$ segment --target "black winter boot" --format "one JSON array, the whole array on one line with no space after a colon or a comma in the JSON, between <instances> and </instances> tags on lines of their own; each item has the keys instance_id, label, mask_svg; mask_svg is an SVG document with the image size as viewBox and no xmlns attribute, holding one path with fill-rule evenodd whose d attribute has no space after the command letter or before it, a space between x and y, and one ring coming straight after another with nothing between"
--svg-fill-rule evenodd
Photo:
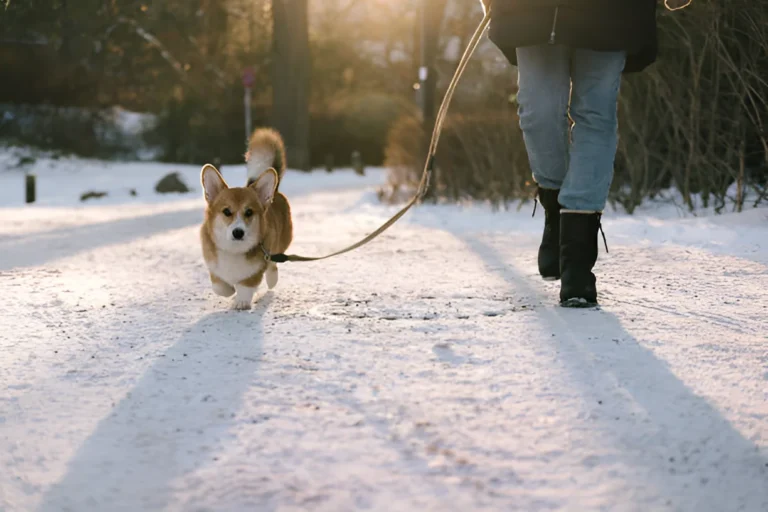
<instances>
[{"instance_id":1,"label":"black winter boot","mask_svg":"<svg viewBox=\"0 0 768 512\"><path fill-rule=\"evenodd\" d=\"M560 256L561 288L560 297L561 305L565 307L593 307L597 305L596 278L592 271L596 262L598 254L598 232L601 228L601 214L593 212L576 212L564 210L561 214L560 225Z\"/></svg>"},{"instance_id":2,"label":"black winter boot","mask_svg":"<svg viewBox=\"0 0 768 512\"><path fill-rule=\"evenodd\" d=\"M538 266L540 274L545 280L556 280L560 278L560 214L561 206L558 200L559 190L545 189L538 187L538 194L539 200L545 211L545 222L542 240L538 254Z\"/></svg>"}]
</instances>

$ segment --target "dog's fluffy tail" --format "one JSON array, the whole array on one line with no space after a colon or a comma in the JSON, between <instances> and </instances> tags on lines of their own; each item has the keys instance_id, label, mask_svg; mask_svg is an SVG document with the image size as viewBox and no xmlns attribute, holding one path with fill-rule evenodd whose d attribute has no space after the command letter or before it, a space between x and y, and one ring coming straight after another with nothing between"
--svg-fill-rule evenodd
<instances>
[{"instance_id":1,"label":"dog's fluffy tail","mask_svg":"<svg viewBox=\"0 0 768 512\"><path fill-rule=\"evenodd\" d=\"M280 134L275 130L268 128L258 128L253 133L250 138L245 158L247 165L247 184L249 185L256 181L261 174L267 169L271 167L277 171L279 180L278 185L282 179L286 166L286 156L284 143Z\"/></svg>"}]
</instances>

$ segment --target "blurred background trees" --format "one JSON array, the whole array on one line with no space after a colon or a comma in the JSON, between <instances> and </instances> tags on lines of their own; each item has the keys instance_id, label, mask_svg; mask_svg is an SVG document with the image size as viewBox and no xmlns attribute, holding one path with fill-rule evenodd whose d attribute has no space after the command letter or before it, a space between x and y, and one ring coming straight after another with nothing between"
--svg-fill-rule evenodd
<instances>
[{"instance_id":1,"label":"blurred background trees","mask_svg":"<svg viewBox=\"0 0 768 512\"><path fill-rule=\"evenodd\" d=\"M0 12L0 139L102 158L154 157L173 162L241 164L245 145L242 73L248 66L255 71L251 110L254 126L271 125L283 131L289 145L289 164L295 168L349 165L352 151L359 151L367 165L388 165L393 193L413 185L423 165L423 141L429 128L429 106L439 101L461 52L482 14L478 2L469 0L12 0ZM768 11L762 2L699 0L688 10L672 14L660 10L661 56L652 69L624 81L621 103L621 136L612 203L631 212L644 200L675 186L687 208L706 203L727 212L765 200L768 175ZM451 199L474 198L499 202L531 194L532 183L517 122L515 72L491 43L484 43L466 74L454 103L438 159L434 193ZM425 62L431 69L426 81L419 82L419 68Z\"/></svg>"}]
</instances>

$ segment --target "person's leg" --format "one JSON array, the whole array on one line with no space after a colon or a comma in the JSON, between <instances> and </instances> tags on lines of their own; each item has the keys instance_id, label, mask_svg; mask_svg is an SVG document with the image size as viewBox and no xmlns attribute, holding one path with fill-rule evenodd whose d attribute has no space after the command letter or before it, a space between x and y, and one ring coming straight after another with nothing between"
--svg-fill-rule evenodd
<instances>
[{"instance_id":1,"label":"person's leg","mask_svg":"<svg viewBox=\"0 0 768 512\"><path fill-rule=\"evenodd\" d=\"M577 49L572 51L571 66L572 91L570 106L570 116L573 121L568 167L558 200L564 209L601 212L605 206L613 177L618 138L617 103L622 74L626 60L625 52L600 52Z\"/></svg>"},{"instance_id":2,"label":"person's leg","mask_svg":"<svg viewBox=\"0 0 768 512\"><path fill-rule=\"evenodd\" d=\"M568 104L570 96L570 50L562 46L544 45L517 49L518 77L518 110L522 132L534 179L538 185L538 195L545 212L545 225L538 256L539 272L544 279L551 280L560 278L559 247L560 206L558 202L558 194L566 174L568 162Z\"/></svg>"},{"instance_id":3,"label":"person's leg","mask_svg":"<svg viewBox=\"0 0 768 512\"><path fill-rule=\"evenodd\" d=\"M561 287L560 298L563 305L573 307L591 306L597 304L596 278L592 271L596 262L598 253L598 234L602 212L605 206L613 175L618 136L617 101L626 56L620 52L597 52L586 50L574 50L572 54L571 76L573 85L570 109L570 115L574 123L572 130L569 167L559 195L559 202L562 206L560 224L560 253Z\"/></svg>"},{"instance_id":4,"label":"person's leg","mask_svg":"<svg viewBox=\"0 0 768 512\"><path fill-rule=\"evenodd\" d=\"M570 51L567 47L556 45L542 45L517 49L518 77L518 108L519 120L534 180L542 189L559 190L566 176L568 164L568 106L570 95Z\"/></svg>"}]
</instances>

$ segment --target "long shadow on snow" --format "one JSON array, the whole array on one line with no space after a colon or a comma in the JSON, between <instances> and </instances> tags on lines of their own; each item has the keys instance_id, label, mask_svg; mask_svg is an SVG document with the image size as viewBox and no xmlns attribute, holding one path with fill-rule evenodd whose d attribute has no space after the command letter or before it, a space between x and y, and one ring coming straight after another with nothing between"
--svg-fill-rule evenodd
<instances>
[{"instance_id":1,"label":"long shadow on snow","mask_svg":"<svg viewBox=\"0 0 768 512\"><path fill-rule=\"evenodd\" d=\"M174 481L206 466L225 445L230 425L234 422L244 394L255 379L262 354L263 329L259 318L272 302L272 293L266 293L255 306L255 314L242 314L226 311L209 314L197 322L148 369L130 392L99 424L73 457L63 478L46 493L37 512L139 511L167 509L173 493Z\"/></svg>"},{"instance_id":2,"label":"long shadow on snow","mask_svg":"<svg viewBox=\"0 0 768 512\"><path fill-rule=\"evenodd\" d=\"M663 496L675 510L717 511L734 510L768 510L768 462L754 443L745 438L704 398L697 395L675 376L665 363L641 345L624 329L619 318L606 311L567 310L556 306L554 296L548 301L554 305L538 307L535 314L559 336L542 342L556 343L574 383L582 388L586 400L608 400L619 416L606 413L596 417L595 436L619 449L632 473L645 473L648 482L635 482L635 486L650 486ZM536 298L543 296L526 277L516 273L494 248L472 235L459 235L489 268L495 269L517 291ZM705 482L691 477L704 474L708 477ZM670 446L671 454L663 449Z\"/></svg>"},{"instance_id":3,"label":"long shadow on snow","mask_svg":"<svg viewBox=\"0 0 768 512\"><path fill-rule=\"evenodd\" d=\"M125 243L138 238L151 236L155 234L187 227L200 223L202 219L202 206L187 209L87 225L61 229L37 234L31 237L0 240L0 272L15 268L35 266L97 248L116 244Z\"/></svg>"}]
</instances>

